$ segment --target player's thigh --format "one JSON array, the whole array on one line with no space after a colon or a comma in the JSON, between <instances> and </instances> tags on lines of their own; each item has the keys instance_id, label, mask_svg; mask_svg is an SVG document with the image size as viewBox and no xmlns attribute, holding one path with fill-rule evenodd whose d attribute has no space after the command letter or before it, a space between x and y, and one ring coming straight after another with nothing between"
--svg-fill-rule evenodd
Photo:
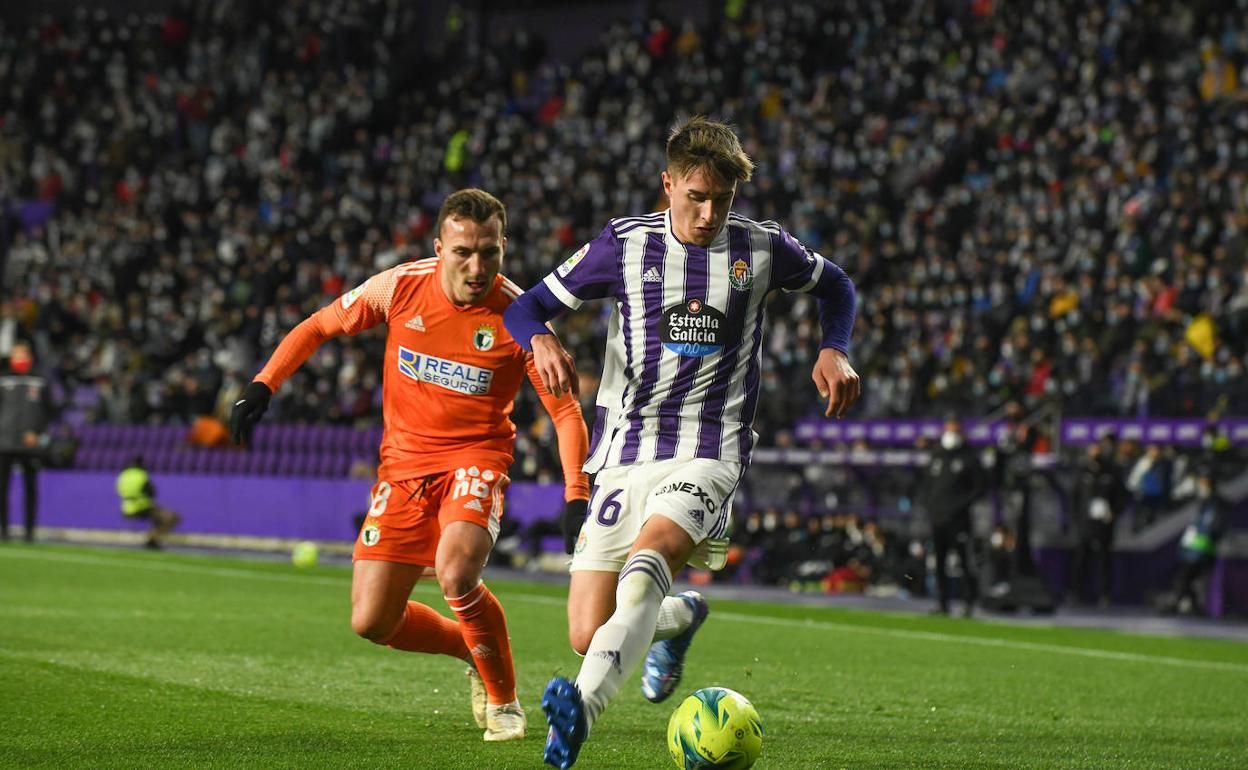
<instances>
[{"instance_id":1,"label":"player's thigh","mask_svg":"<svg viewBox=\"0 0 1248 770\"><path fill-rule=\"evenodd\" d=\"M474 588L500 530L509 478L502 467L483 463L461 467L447 473L433 487L432 494L438 508L438 517L441 533L436 555L436 571L445 596L452 597L463 595Z\"/></svg>"},{"instance_id":2,"label":"player's thigh","mask_svg":"<svg viewBox=\"0 0 1248 770\"><path fill-rule=\"evenodd\" d=\"M692 554L697 543L689 533L678 523L665 515L650 515L646 520L628 556L643 550L654 551L662 555L673 575L685 566Z\"/></svg>"},{"instance_id":3,"label":"player's thigh","mask_svg":"<svg viewBox=\"0 0 1248 770\"><path fill-rule=\"evenodd\" d=\"M580 654L584 654L596 630L611 617L615 610L618 571L578 570L571 573L567 608L568 618L569 640L574 650Z\"/></svg>"},{"instance_id":4,"label":"player's thigh","mask_svg":"<svg viewBox=\"0 0 1248 770\"><path fill-rule=\"evenodd\" d=\"M638 542L638 548L652 548L681 563L687 560L695 546L709 539L726 537L731 507L731 502L742 473L741 464L717 460L696 458L692 459L676 459L655 463L651 477L647 481L649 488L644 504L645 520Z\"/></svg>"}]
</instances>

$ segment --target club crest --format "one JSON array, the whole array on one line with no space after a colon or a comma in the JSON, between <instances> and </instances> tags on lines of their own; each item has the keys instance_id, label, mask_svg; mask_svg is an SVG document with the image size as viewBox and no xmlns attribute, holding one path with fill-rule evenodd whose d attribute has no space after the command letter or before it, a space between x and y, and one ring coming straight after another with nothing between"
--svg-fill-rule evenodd
<instances>
[{"instance_id":1,"label":"club crest","mask_svg":"<svg viewBox=\"0 0 1248 770\"><path fill-rule=\"evenodd\" d=\"M493 347L496 335L496 330L494 326L490 324L482 324L476 330L473 336L473 346L480 351L488 351Z\"/></svg>"},{"instance_id":2,"label":"club crest","mask_svg":"<svg viewBox=\"0 0 1248 770\"><path fill-rule=\"evenodd\" d=\"M732 265L730 269L728 278L732 288L739 291L743 291L747 290L752 286L753 274L750 265L741 259L737 259Z\"/></svg>"}]
</instances>

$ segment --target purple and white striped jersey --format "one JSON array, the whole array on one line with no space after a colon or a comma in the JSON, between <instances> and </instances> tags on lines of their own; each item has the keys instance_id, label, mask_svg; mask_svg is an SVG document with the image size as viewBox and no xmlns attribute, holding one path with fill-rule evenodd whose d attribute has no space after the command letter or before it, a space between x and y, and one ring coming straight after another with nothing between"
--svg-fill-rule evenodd
<instances>
[{"instance_id":1,"label":"purple and white striped jersey","mask_svg":"<svg viewBox=\"0 0 1248 770\"><path fill-rule=\"evenodd\" d=\"M613 219L605 229L544 279L543 286L571 310L590 300L612 298L615 307L609 322L604 367L597 399L597 417L585 471L594 473L604 468L672 458L717 458L747 465L757 436L752 429L758 400L765 298L770 290L810 291L826 269L841 270L797 241L774 222L756 222L733 213L709 248L682 243L672 234L669 210L646 216Z\"/></svg>"}]
</instances>

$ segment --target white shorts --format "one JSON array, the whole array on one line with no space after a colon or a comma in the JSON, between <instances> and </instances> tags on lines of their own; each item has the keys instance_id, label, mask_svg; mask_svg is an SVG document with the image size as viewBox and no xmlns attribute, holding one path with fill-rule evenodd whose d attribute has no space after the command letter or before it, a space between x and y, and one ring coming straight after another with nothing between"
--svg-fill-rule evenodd
<instances>
[{"instance_id":1,"label":"white shorts","mask_svg":"<svg viewBox=\"0 0 1248 770\"><path fill-rule=\"evenodd\" d=\"M661 514L681 527L698 544L690 561L692 565L713 569L722 568L726 552L732 498L742 474L741 464L722 460L676 458L604 469L597 474L588 509L588 515L579 535L569 571L621 571L645 521L652 515Z\"/></svg>"}]
</instances>

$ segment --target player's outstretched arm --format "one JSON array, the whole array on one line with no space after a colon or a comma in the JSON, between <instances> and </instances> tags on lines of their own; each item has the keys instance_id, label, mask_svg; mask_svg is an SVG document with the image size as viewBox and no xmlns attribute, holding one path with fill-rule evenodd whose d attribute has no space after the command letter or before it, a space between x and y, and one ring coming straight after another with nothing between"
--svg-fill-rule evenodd
<instances>
[{"instance_id":1,"label":"player's outstretched arm","mask_svg":"<svg viewBox=\"0 0 1248 770\"><path fill-rule=\"evenodd\" d=\"M780 230L770 288L807 293L817 298L819 303L819 320L823 335L820 353L811 375L821 397L828 399L825 416L841 418L859 397L861 387L859 377L850 364L848 358L856 312L856 291L853 282L840 266L804 246L789 234Z\"/></svg>"},{"instance_id":2,"label":"player's outstretched arm","mask_svg":"<svg viewBox=\"0 0 1248 770\"><path fill-rule=\"evenodd\" d=\"M230 417L230 435L236 444L246 443L259 420L267 409L272 394L328 339L344 334L352 335L385 321L395 283L396 267L377 275L305 319L283 338L261 371L235 404Z\"/></svg>"},{"instance_id":3,"label":"player's outstretched arm","mask_svg":"<svg viewBox=\"0 0 1248 770\"><path fill-rule=\"evenodd\" d=\"M272 395L282 383L301 366L322 343L335 335L333 327L338 326L326 307L299 324L284 337L262 370L245 389L240 399L236 401L230 415L229 426L232 440L237 444L247 443L255 426L267 409Z\"/></svg>"},{"instance_id":4,"label":"player's outstretched arm","mask_svg":"<svg viewBox=\"0 0 1248 770\"><path fill-rule=\"evenodd\" d=\"M582 470L588 454L588 434L579 402L571 392L566 392L560 397L555 397L543 383L534 363L531 358L527 363L529 377L539 395L544 407L551 416L556 431L560 461L563 469L565 489L565 506L560 519L560 526L564 539L565 552L571 554L581 527L586 517L589 493L588 476Z\"/></svg>"}]
</instances>

